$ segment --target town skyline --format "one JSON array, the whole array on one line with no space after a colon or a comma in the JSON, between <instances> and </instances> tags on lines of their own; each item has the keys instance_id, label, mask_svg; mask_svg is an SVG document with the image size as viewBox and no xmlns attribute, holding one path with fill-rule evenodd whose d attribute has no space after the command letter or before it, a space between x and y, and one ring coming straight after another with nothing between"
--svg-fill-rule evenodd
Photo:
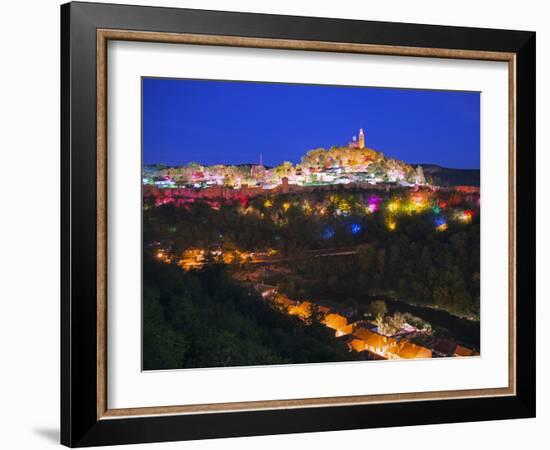
<instances>
[{"instance_id":1,"label":"town skyline","mask_svg":"<svg viewBox=\"0 0 550 450\"><path fill-rule=\"evenodd\" d=\"M219 164L233 165L262 163L267 166L274 166L285 161L299 164L301 156L311 149L346 145L359 128L364 128L367 146L394 158L413 164L435 164L443 167L465 169L479 169L479 93L383 88L372 88L219 81L158 79L144 78L143 84L143 165L158 164L178 166L194 161L207 166Z\"/></svg>"}]
</instances>

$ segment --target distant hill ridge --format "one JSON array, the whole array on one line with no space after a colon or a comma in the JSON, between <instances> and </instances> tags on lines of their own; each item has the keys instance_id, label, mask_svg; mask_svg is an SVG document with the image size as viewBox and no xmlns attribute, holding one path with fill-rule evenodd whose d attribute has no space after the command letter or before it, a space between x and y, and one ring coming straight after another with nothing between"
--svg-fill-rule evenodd
<instances>
[{"instance_id":1,"label":"distant hill ridge","mask_svg":"<svg viewBox=\"0 0 550 450\"><path fill-rule=\"evenodd\" d=\"M455 186L459 185L472 186L480 187L480 169L461 169L449 168L434 164L419 163L421 164L414 164L414 166L421 166L425 176L428 181L436 185L443 186Z\"/></svg>"}]
</instances>

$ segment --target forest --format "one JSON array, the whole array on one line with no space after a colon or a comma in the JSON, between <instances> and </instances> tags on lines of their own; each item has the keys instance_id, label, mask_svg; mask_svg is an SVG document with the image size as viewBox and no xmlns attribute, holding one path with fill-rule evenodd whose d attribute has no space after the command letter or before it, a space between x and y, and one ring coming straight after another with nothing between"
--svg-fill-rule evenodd
<instances>
[{"instance_id":1,"label":"forest","mask_svg":"<svg viewBox=\"0 0 550 450\"><path fill-rule=\"evenodd\" d=\"M184 272L175 265L161 263L145 253L143 272L143 369L148 370L299 363L346 361L360 359L357 354L349 352L345 344L334 339L332 333L315 319L306 323L295 317L290 317L272 308L255 291L242 288L234 282L224 266L216 265L192 272Z\"/></svg>"},{"instance_id":2,"label":"forest","mask_svg":"<svg viewBox=\"0 0 550 450\"><path fill-rule=\"evenodd\" d=\"M274 248L282 257L287 258L295 276L284 279L282 289L290 294L305 296L329 292L334 300L358 299L374 295L390 296L414 304L443 309L458 316L479 319L480 253L480 231L477 198L450 193L426 196L412 202L405 193L393 193L387 198L364 191L353 192L335 190L252 199L246 204L222 204L218 210L201 203L195 203L183 208L169 204L144 210L144 243L169 241L174 253L180 253L190 247L207 248L215 243L227 250L265 251ZM356 249L356 256L345 258L306 258L310 251L343 247Z\"/></svg>"},{"instance_id":3,"label":"forest","mask_svg":"<svg viewBox=\"0 0 550 450\"><path fill-rule=\"evenodd\" d=\"M466 317L472 320L479 320L480 290L479 255L479 226L474 225L463 231L454 232L450 237L430 234L425 238L412 240L404 233L385 240L377 240L357 246L358 257L316 258L304 259L291 265L297 278L288 277L280 281L282 290L291 297L295 296L309 298L327 298L350 305L360 306L374 296L395 298L414 305L441 309L460 317Z\"/></svg>"}]
</instances>

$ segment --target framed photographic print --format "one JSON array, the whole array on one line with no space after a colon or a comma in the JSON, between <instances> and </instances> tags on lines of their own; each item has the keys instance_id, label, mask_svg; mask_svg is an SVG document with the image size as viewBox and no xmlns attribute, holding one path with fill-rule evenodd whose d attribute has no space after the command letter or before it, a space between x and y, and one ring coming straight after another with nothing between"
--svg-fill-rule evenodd
<instances>
[{"instance_id":1,"label":"framed photographic print","mask_svg":"<svg viewBox=\"0 0 550 450\"><path fill-rule=\"evenodd\" d=\"M535 33L529 32L69 2L61 7L62 99L62 346L62 444L84 446L531 417L535 416Z\"/></svg>"}]
</instances>

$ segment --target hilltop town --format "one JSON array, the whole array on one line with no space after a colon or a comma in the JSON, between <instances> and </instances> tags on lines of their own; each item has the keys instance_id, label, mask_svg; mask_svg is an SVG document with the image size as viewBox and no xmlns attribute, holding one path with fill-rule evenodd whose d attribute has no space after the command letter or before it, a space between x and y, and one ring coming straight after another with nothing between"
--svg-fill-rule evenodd
<instances>
[{"instance_id":1,"label":"hilltop town","mask_svg":"<svg viewBox=\"0 0 550 450\"><path fill-rule=\"evenodd\" d=\"M190 188L203 189L219 186L223 186L234 189L259 188L265 190L270 190L281 185L310 186L343 185L352 183L372 185L383 184L391 184L408 187L427 184L421 166L414 167L402 161L385 157L383 153L366 147L364 130L360 128L358 138L354 136L346 146L334 146L328 149L320 148L310 150L301 158L301 162L295 165L288 161L274 167L267 167L262 162L258 164L220 165L205 166L192 161L186 165L173 167L161 165L146 165L143 169L143 184L163 188Z\"/></svg>"},{"instance_id":2,"label":"hilltop town","mask_svg":"<svg viewBox=\"0 0 550 450\"><path fill-rule=\"evenodd\" d=\"M479 355L479 187L470 185L439 186L421 169L367 147L363 129L345 146L309 150L296 165L286 161L274 167L258 164L204 166L195 162L175 167L148 165L143 168L144 255L153 263L178 269L189 283L203 284L201 298L189 297L185 311L176 321L171 303L161 303L155 307L165 310L167 335L196 329L186 318L190 311L219 328L214 331L206 325L186 340L226 349L225 336L232 336L230 365L292 361L296 362L371 359L401 359ZM254 329L256 356L247 355L252 338L235 338L232 323L221 320L221 316L236 314L235 309L240 310L238 323L252 322L246 327ZM224 365L225 358L211 356L207 363L187 358L176 366ZM278 330L288 327L288 335L265 335L262 323L276 324ZM160 293L168 289L164 276L155 289ZM221 292L232 292L230 304L217 294ZM151 276L152 267L143 273L146 284ZM372 310L377 303L385 305L382 311ZM149 301L160 301L160 297L148 294ZM296 326L304 336L296 337ZM277 357L269 353L277 348Z\"/></svg>"}]
</instances>

